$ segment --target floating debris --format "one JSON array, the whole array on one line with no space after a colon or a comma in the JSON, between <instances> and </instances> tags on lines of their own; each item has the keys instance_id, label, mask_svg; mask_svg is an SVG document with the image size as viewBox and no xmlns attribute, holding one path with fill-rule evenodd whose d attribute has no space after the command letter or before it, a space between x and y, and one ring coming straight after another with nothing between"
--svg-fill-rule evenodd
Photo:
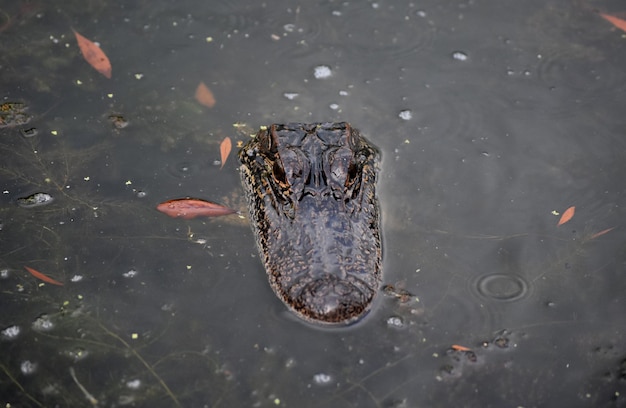
<instances>
[{"instance_id":1,"label":"floating debris","mask_svg":"<svg viewBox=\"0 0 626 408\"><path fill-rule=\"evenodd\" d=\"M122 129L126 128L129 124L129 122L124 116L120 115L110 115L108 118L109 120L113 125L116 129Z\"/></svg>"},{"instance_id":2,"label":"floating debris","mask_svg":"<svg viewBox=\"0 0 626 408\"><path fill-rule=\"evenodd\" d=\"M86 389L78 380L75 374L73 367L70 367L69 370L71 376L74 381L83 393L86 398L93 406L97 406L98 405L98 401L93 395L89 393Z\"/></svg>"},{"instance_id":3,"label":"floating debris","mask_svg":"<svg viewBox=\"0 0 626 408\"><path fill-rule=\"evenodd\" d=\"M46 205L51 203L55 199L51 195L46 193L39 192L33 194L26 197L18 198L16 201L19 206L25 208L31 208Z\"/></svg>"},{"instance_id":4,"label":"floating debris","mask_svg":"<svg viewBox=\"0 0 626 408\"><path fill-rule=\"evenodd\" d=\"M18 102L7 102L0 104L0 128L9 127L13 127L26 124L30 121L32 117L25 112L28 108L26 104Z\"/></svg>"},{"instance_id":5,"label":"floating debris","mask_svg":"<svg viewBox=\"0 0 626 408\"><path fill-rule=\"evenodd\" d=\"M35 136L39 133L38 132L37 128L33 128L35 127L31 128L25 129L20 129L20 132L24 138L30 138Z\"/></svg>"}]
</instances>

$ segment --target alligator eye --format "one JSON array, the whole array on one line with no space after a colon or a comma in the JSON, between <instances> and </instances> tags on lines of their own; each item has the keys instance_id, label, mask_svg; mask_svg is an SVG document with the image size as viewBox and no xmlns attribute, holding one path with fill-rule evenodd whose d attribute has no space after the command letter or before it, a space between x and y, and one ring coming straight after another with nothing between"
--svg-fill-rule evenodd
<instances>
[{"instance_id":1,"label":"alligator eye","mask_svg":"<svg viewBox=\"0 0 626 408\"><path fill-rule=\"evenodd\" d=\"M272 170L274 178L281 184L288 184L285 171L282 166L279 160L275 160L273 164Z\"/></svg>"},{"instance_id":2,"label":"alligator eye","mask_svg":"<svg viewBox=\"0 0 626 408\"><path fill-rule=\"evenodd\" d=\"M358 169L357 165L353 162L351 162L348 168L348 176L346 179L346 184L350 184L354 182L354 181L357 177L358 173Z\"/></svg>"}]
</instances>

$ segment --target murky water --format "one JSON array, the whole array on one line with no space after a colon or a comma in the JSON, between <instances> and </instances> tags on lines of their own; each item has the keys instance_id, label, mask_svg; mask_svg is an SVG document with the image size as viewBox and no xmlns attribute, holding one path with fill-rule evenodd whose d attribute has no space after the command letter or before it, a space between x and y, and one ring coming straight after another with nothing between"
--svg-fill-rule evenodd
<instances>
[{"instance_id":1,"label":"murky water","mask_svg":"<svg viewBox=\"0 0 626 408\"><path fill-rule=\"evenodd\" d=\"M623 33L597 14L625 15L624 5L614 1L505 2L244 2L135 2L128 4L65 2L59 6L18 0L0 6L1 103L18 102L25 106L2 105L0 135L0 401L5 405L25 407L126 406L158 407L271 406L388 407L623 406L626 391L624 183L626 79ZM241 143L260 125L292 121L349 121L381 149L383 158L378 190L383 212L385 286L373 313L350 328L322 330L292 317L270 289L246 220L236 215L213 219L176 220L154 210L159 202L191 195L244 209L234 154L221 169L219 143L226 135ZM101 45L114 66L109 81L83 61L71 28ZM217 102L212 109L199 104L193 96L200 81L211 89ZM17 205L40 193L53 199L32 207ZM577 207L573 219L557 228L560 215L570 206ZM62 286L36 278L23 267L34 268Z\"/></svg>"}]
</instances>

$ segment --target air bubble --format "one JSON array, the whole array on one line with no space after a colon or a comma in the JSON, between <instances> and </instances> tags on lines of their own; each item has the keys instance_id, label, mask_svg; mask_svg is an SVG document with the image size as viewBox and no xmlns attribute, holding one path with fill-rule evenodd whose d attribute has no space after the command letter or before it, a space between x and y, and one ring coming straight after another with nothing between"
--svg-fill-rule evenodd
<instances>
[{"instance_id":1,"label":"air bubble","mask_svg":"<svg viewBox=\"0 0 626 408\"><path fill-rule=\"evenodd\" d=\"M313 381L318 385L325 385L329 384L332 380L332 378L330 375L323 373L318 373L313 376Z\"/></svg>"},{"instance_id":2,"label":"air bubble","mask_svg":"<svg viewBox=\"0 0 626 408\"><path fill-rule=\"evenodd\" d=\"M412 111L410 110L402 110L398 115L401 119L406 120L408 120L412 119Z\"/></svg>"},{"instance_id":3,"label":"air bubble","mask_svg":"<svg viewBox=\"0 0 626 408\"><path fill-rule=\"evenodd\" d=\"M28 360L26 360L21 363L20 368L21 372L25 375L29 375L34 373L35 372L37 368L37 364L32 362Z\"/></svg>"},{"instance_id":4,"label":"air bubble","mask_svg":"<svg viewBox=\"0 0 626 408\"><path fill-rule=\"evenodd\" d=\"M291 100L293 100L299 96L299 94L295 92L284 92L283 95L286 99Z\"/></svg>"},{"instance_id":5,"label":"air bubble","mask_svg":"<svg viewBox=\"0 0 626 408\"><path fill-rule=\"evenodd\" d=\"M387 319L387 326L389 327L396 328L400 328L404 327L404 323L401 317L393 316Z\"/></svg>"},{"instance_id":6,"label":"air bubble","mask_svg":"<svg viewBox=\"0 0 626 408\"><path fill-rule=\"evenodd\" d=\"M123 273L123 276L126 278L131 278L135 277L138 273L138 271L134 269L132 269L127 272Z\"/></svg>"},{"instance_id":7,"label":"air bubble","mask_svg":"<svg viewBox=\"0 0 626 408\"><path fill-rule=\"evenodd\" d=\"M36 319L35 320L32 325L32 328L37 331L49 331L53 329L54 328L54 324L47 315L42 315Z\"/></svg>"},{"instance_id":8,"label":"air bubble","mask_svg":"<svg viewBox=\"0 0 626 408\"><path fill-rule=\"evenodd\" d=\"M6 328L0 332L0 337L1 335L3 339L9 340L13 340L14 339L20 334L21 330L19 326L15 325Z\"/></svg>"},{"instance_id":9,"label":"air bubble","mask_svg":"<svg viewBox=\"0 0 626 408\"><path fill-rule=\"evenodd\" d=\"M460 61L465 61L468 59L468 55L465 53L461 51L454 51L452 55L453 59Z\"/></svg>"},{"instance_id":10,"label":"air bubble","mask_svg":"<svg viewBox=\"0 0 626 408\"><path fill-rule=\"evenodd\" d=\"M326 79L332 76L332 71L330 67L325 65L319 65L314 68L314 77L317 79Z\"/></svg>"}]
</instances>

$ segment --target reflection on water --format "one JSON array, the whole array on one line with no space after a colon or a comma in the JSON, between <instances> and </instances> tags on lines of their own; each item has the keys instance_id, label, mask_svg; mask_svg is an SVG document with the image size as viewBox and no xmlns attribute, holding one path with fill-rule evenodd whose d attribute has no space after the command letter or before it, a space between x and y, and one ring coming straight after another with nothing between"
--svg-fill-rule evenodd
<instances>
[{"instance_id":1,"label":"reflection on water","mask_svg":"<svg viewBox=\"0 0 626 408\"><path fill-rule=\"evenodd\" d=\"M2 88L0 163L0 398L5 405L29 407L68 406L280 406L437 407L460 406L624 406L624 299L623 158L624 55L620 33L582 2L522 2L504 7L498 2L322 2L302 4L236 2L64 3L63 8L19 0L0 9ZM242 122L254 131L259 124L287 122L350 121L383 152L379 190L384 222L384 288L374 311L354 327L330 330L302 324L291 316L269 288L248 225L236 215L215 219L174 220L154 210L161 201L191 196L243 209L235 160L230 159L220 171L219 143L225 136L242 143L250 137L231 125ZM102 44L113 64L113 78L106 80L81 59L71 27ZM200 81L211 87L217 102L211 110L192 99ZM577 213L568 223L556 227L561 212L575 204ZM24 265L64 284L50 285L29 274ZM315 67L330 67L331 77L315 79Z\"/></svg>"}]
</instances>

